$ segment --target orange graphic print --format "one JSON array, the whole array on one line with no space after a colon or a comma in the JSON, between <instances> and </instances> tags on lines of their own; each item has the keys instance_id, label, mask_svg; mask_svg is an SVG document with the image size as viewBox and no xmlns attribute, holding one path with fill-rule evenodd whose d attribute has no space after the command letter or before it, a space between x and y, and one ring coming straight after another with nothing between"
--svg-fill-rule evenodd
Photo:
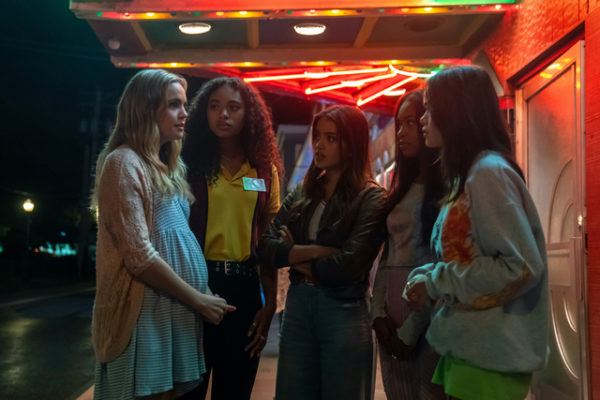
<instances>
[{"instance_id":1,"label":"orange graphic print","mask_svg":"<svg viewBox=\"0 0 600 400\"><path fill-rule=\"evenodd\" d=\"M462 265L469 265L473 260L473 240L471 234L471 221L469 215L470 205L464 192L450 207L442 228L442 235L441 239L443 252L443 258L445 262L456 262Z\"/></svg>"}]
</instances>

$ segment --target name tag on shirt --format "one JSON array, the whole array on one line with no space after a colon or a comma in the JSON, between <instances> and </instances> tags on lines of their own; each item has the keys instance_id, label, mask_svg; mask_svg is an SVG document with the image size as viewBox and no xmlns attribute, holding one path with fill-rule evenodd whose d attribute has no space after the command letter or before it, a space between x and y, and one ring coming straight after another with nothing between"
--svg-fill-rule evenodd
<instances>
[{"instance_id":1,"label":"name tag on shirt","mask_svg":"<svg viewBox=\"0 0 600 400\"><path fill-rule=\"evenodd\" d=\"M243 180L243 184L244 190L248 191L265 192L266 192L266 188L265 184L264 179L257 178L243 177L242 180Z\"/></svg>"}]
</instances>

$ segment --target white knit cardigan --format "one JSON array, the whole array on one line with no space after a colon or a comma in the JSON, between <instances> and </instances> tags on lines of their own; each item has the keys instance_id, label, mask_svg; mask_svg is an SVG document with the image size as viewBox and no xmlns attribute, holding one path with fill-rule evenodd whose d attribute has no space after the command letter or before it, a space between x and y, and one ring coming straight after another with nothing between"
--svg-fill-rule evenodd
<instances>
[{"instance_id":1,"label":"white knit cardigan","mask_svg":"<svg viewBox=\"0 0 600 400\"><path fill-rule=\"evenodd\" d=\"M152 185L143 162L136 152L126 146L121 146L108 155L102 168L98 193L99 214L96 265L96 278L97 286L92 325L92 338L95 355L98 362L112 361L122 353L128 345L142 305L145 284L136 278L148 267L158 260L159 256L150 241L150 235L153 213Z\"/></svg>"}]
</instances>

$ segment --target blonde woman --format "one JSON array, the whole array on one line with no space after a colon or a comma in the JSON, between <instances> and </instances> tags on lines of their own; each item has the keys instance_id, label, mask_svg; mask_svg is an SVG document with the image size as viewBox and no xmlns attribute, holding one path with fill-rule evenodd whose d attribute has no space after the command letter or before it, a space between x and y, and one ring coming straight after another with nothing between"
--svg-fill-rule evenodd
<instances>
[{"instance_id":1,"label":"blonde woman","mask_svg":"<svg viewBox=\"0 0 600 400\"><path fill-rule=\"evenodd\" d=\"M220 298L210 294L207 284L206 264L198 243L188 227L189 205L193 198L185 178L185 167L179 156L186 117L186 81L180 76L161 70L145 70L137 73L128 83L120 99L115 127L98 158L92 205L98 207L97 288L93 318L93 345L97 361L94 399L173 398L189 391L199 384L205 370L202 346L202 319L217 325L226 313L235 309Z\"/></svg>"}]
</instances>

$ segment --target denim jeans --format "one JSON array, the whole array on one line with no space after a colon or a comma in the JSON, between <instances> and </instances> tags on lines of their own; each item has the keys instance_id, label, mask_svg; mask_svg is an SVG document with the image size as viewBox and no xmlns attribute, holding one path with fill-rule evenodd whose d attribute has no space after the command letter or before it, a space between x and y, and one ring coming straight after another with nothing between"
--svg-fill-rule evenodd
<instances>
[{"instance_id":1,"label":"denim jeans","mask_svg":"<svg viewBox=\"0 0 600 400\"><path fill-rule=\"evenodd\" d=\"M323 289L313 285L302 283L291 284L288 292L281 330L280 347L276 386L276 400L283 400L320 400L342 399L349 400L365 400L371 398L373 390L373 343L366 299L342 300L327 295Z\"/></svg>"}]
</instances>

